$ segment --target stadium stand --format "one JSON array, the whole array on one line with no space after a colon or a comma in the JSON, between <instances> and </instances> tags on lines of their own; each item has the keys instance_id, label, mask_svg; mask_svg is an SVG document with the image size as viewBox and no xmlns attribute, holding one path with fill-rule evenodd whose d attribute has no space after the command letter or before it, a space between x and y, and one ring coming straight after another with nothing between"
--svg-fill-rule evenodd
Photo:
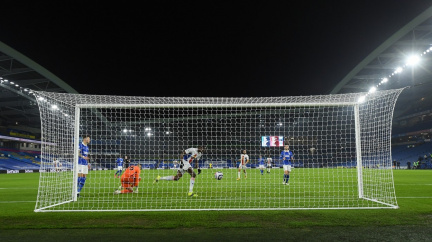
<instances>
[{"instance_id":1,"label":"stadium stand","mask_svg":"<svg viewBox=\"0 0 432 242\"><path fill-rule=\"evenodd\" d=\"M3 170L23 170L30 169L34 170L40 168L40 158L36 158L37 155L30 154L25 152L21 152L17 150L6 148L0 148L0 169Z\"/></svg>"},{"instance_id":2,"label":"stadium stand","mask_svg":"<svg viewBox=\"0 0 432 242\"><path fill-rule=\"evenodd\" d=\"M432 152L432 142L427 142L413 145L397 145L392 147L392 153L393 160L399 161L401 164L401 168L407 168L407 162L411 162L412 165L414 162L419 161L421 162L420 169L432 169L431 157L430 155ZM426 160L424 157L426 154Z\"/></svg>"}]
</instances>

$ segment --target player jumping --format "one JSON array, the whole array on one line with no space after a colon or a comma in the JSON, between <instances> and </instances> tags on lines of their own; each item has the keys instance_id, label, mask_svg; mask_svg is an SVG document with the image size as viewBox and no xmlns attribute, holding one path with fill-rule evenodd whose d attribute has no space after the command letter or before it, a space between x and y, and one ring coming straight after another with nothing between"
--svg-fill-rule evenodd
<instances>
[{"instance_id":1,"label":"player jumping","mask_svg":"<svg viewBox=\"0 0 432 242\"><path fill-rule=\"evenodd\" d=\"M201 170L198 166L198 161L202 155L204 148L201 146L197 148L191 148L187 149L183 152L183 156L180 163L180 166L175 176L167 176L163 177L157 176L153 183L155 184L156 183L160 180L177 181L182 177L185 171L187 171L190 175L191 176L189 189L188 196L193 197L197 197L198 195L194 193L193 194L193 190L196 174L193 169L192 164L193 166L192 162L195 161L195 163L198 168L198 174L200 174Z\"/></svg>"}]
</instances>

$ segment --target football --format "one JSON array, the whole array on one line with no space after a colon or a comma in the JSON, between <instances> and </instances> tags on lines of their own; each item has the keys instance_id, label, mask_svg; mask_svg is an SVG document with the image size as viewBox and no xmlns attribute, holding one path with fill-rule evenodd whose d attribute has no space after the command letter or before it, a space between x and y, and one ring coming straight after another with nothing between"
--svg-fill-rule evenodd
<instances>
[{"instance_id":1,"label":"football","mask_svg":"<svg viewBox=\"0 0 432 242\"><path fill-rule=\"evenodd\" d=\"M220 180L223 178L223 173L218 171L218 172L215 173L215 179Z\"/></svg>"}]
</instances>

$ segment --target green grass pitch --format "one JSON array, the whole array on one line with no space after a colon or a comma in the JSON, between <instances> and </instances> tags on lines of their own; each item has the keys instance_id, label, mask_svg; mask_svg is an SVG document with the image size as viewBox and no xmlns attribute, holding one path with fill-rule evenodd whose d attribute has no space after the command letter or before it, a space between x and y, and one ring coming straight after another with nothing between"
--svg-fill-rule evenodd
<instances>
[{"instance_id":1,"label":"green grass pitch","mask_svg":"<svg viewBox=\"0 0 432 242\"><path fill-rule=\"evenodd\" d=\"M220 210L224 209L245 210L291 209L354 208L374 208L391 207L374 201L359 198L357 175L357 169L319 169L297 169L292 173L289 186L283 186L283 169L272 169L270 173L261 174L258 169L247 169L247 180L242 171L241 180L237 181L237 169L219 169L205 170L196 178L194 190L199 196L195 199L187 196L190 178L189 174L184 174L183 178L178 181L160 181L156 184L152 184L154 179L157 175L167 176L176 174L176 170L143 170L141 175L140 192L135 194L125 194L117 195L112 192L120 186L119 179L113 178L113 171L91 171L89 175L85 186L78 201L65 203L61 205L50 206L70 198L72 172L54 173L44 173L42 186L49 187L52 194L44 192L45 198L41 199L41 207L48 207L47 210L62 211L73 211L130 210ZM374 173L384 173L387 183L391 182L390 170L364 169L363 174ZM221 171L225 174L222 180L213 179L215 171ZM380 199L386 199L385 192ZM64 196L64 199L57 199L57 196Z\"/></svg>"},{"instance_id":2,"label":"green grass pitch","mask_svg":"<svg viewBox=\"0 0 432 242\"><path fill-rule=\"evenodd\" d=\"M221 240L230 241L286 241L290 240L313 241L430 241L432 232L432 170L394 170L394 177L399 209L358 209L328 210L237 210L221 211L214 210L206 211L154 211L132 212L75 212L35 213L34 211L39 181L39 173L19 174L0 174L0 241L75 241L84 239L102 241L122 240L126 238L144 241L217 241ZM228 172L234 172L234 179L236 170L225 171L223 181L210 180L219 183L219 190L215 188L215 193L224 192L234 197L241 196L236 189L236 182ZM173 186L182 186L187 193L188 175L177 184L166 182L156 185L160 191L159 198L165 196L169 198ZM207 185L202 177L195 190L201 195L195 202L201 199L214 200L214 204L221 201L216 194L203 191ZM278 193L284 189L294 189L301 176L297 172L289 187L277 184L272 192ZM86 200L91 201L91 183L83 191ZM120 201L128 196L143 197L146 193L137 193L119 197ZM142 182L150 184L154 177L149 175ZM202 175L211 179L213 174L205 170ZM107 189L105 196L113 196L111 189ZM109 171L106 176L113 175L114 171ZM251 175L247 179L260 179ZM239 186L244 188L247 193L248 186ZM155 176L157 171L153 171Z\"/></svg>"}]
</instances>

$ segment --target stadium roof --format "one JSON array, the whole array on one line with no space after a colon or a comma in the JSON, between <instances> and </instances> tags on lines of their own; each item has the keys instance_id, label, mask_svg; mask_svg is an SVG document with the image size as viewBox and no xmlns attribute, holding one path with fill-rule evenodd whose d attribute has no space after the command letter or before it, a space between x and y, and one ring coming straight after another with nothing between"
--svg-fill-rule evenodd
<instances>
[{"instance_id":1,"label":"stadium roof","mask_svg":"<svg viewBox=\"0 0 432 242\"><path fill-rule=\"evenodd\" d=\"M54 92L60 92L77 93L77 91L52 73L30 59L0 41L0 86L3 88L0 88L0 126L16 126L18 129L31 132L35 134L40 134L40 123L39 110L35 98L31 95L30 90L38 90Z\"/></svg>"},{"instance_id":2,"label":"stadium roof","mask_svg":"<svg viewBox=\"0 0 432 242\"><path fill-rule=\"evenodd\" d=\"M432 62L432 7L430 7L403 27L373 51L341 80L331 91L332 94L341 93L368 92L373 86L377 90L392 89L404 87L410 87L403 91L399 98L395 109L394 118L398 119L429 110L432 106L432 74L430 70ZM407 59L413 56L418 57L420 62L415 66L407 65ZM386 77L388 81L384 80Z\"/></svg>"}]
</instances>

